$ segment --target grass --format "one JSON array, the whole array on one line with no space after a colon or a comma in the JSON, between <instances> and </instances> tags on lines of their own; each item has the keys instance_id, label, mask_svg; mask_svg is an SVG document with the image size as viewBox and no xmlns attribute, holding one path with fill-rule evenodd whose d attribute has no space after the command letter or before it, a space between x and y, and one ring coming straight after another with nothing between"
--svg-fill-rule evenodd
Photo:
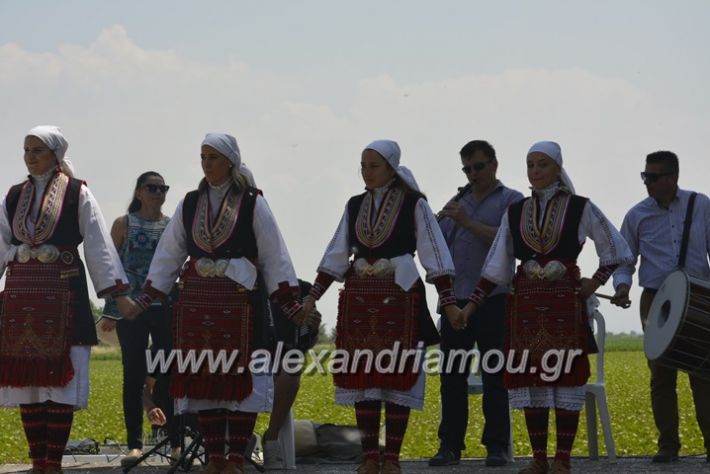
<instances>
[{"instance_id":1,"label":"grass","mask_svg":"<svg viewBox=\"0 0 710 474\"><path fill-rule=\"evenodd\" d=\"M651 411L648 385L649 375L644 357L637 340L618 340L620 350L606 353L605 378L616 447L618 455L650 455L656 450L656 433ZM99 347L92 354L90 407L77 413L70 439L92 438L100 442L108 440L125 442L121 396L122 370L119 353ZM340 424L355 424L353 409L333 404L334 388L331 377L326 375L311 375L303 378L300 393L295 405L296 418ZM404 458L422 458L431 456L439 445L436 435L439 419L439 376L428 376L425 407L423 411L413 411L402 452ZM0 409L0 463L28 462L26 442L16 409ZM680 375L678 382L682 454L704 454L702 436L697 425L687 376ZM462 455L476 457L485 456L485 450L480 444L483 422L480 396L470 396L469 401L469 426L466 440L467 448ZM523 417L519 411L513 411L515 455L531 455ZM585 416L583 412L573 455L584 455L588 454ZM268 421L268 414L259 415L256 432L263 432ZM599 432L600 452L604 454L603 437ZM554 434L550 434L550 451L554 449ZM554 428L554 416L550 427Z\"/></svg>"}]
</instances>

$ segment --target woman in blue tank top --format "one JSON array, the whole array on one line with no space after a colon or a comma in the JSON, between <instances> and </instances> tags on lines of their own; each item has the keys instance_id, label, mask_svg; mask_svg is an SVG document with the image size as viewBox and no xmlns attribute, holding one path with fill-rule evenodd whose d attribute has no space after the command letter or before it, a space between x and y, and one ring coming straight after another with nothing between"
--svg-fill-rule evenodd
<instances>
[{"instance_id":1,"label":"woman in blue tank top","mask_svg":"<svg viewBox=\"0 0 710 474\"><path fill-rule=\"evenodd\" d=\"M129 453L122 461L127 464L142 456L143 389L147 372L145 352L151 339L154 350L171 348L170 311L158 300L149 309L134 320L123 320L119 318L102 322L102 329L111 331L116 328L122 352L123 376L123 403ZM169 188L160 174L150 171L140 175L137 180L133 198L127 214L116 219L113 224L111 234L130 284L132 297L138 296L144 284L158 242L170 219L161 212ZM113 302L108 302L103 313L110 318L119 315ZM174 425L169 423L171 446L176 447L179 443ZM172 403L165 403L162 407L168 418L172 418Z\"/></svg>"}]
</instances>

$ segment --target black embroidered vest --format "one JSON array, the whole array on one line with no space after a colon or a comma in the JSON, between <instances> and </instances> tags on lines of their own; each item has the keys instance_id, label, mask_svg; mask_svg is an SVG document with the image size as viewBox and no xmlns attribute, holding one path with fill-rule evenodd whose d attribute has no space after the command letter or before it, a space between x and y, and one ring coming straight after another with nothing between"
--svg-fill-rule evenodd
<instances>
[{"instance_id":1,"label":"black embroidered vest","mask_svg":"<svg viewBox=\"0 0 710 474\"><path fill-rule=\"evenodd\" d=\"M585 206L589 199L579 196L559 193L548 203L542 227L539 231L533 217L538 211L532 209L535 204L534 200L529 197L510 206L508 212L509 223L513 241L515 257L523 262L532 259L548 261L554 259L569 262L575 262L582 248L578 240L579 227Z\"/></svg>"},{"instance_id":2,"label":"black embroidered vest","mask_svg":"<svg viewBox=\"0 0 710 474\"><path fill-rule=\"evenodd\" d=\"M61 212L61 217L52 235L47 240L41 243L51 244L57 246L65 246L76 247L84 241L79 231L79 226L78 209L80 189L84 182L70 177L69 186L64 199ZM7 195L6 202L6 208L8 215L8 220L11 226L17 211L18 203L25 182L11 187ZM11 243L15 245L23 244L13 232Z\"/></svg>"},{"instance_id":3,"label":"black embroidered vest","mask_svg":"<svg viewBox=\"0 0 710 474\"><path fill-rule=\"evenodd\" d=\"M226 241L210 252L197 244L193 233L194 221L198 212L199 190L192 191L187 194L183 202L183 221L187 239L186 239L188 255L195 258L207 257L217 259L245 258L255 261L258 255L258 251L253 226L254 209L257 197L261 192L254 188L249 187L243 191L238 213L236 225Z\"/></svg>"},{"instance_id":4,"label":"black embroidered vest","mask_svg":"<svg viewBox=\"0 0 710 474\"><path fill-rule=\"evenodd\" d=\"M419 196L396 189L392 189L388 193L399 193L399 195L385 195L378 211L376 221L369 226L366 221L371 216L367 209L374 197L367 192L350 198L347 205L349 224L348 234L350 244L354 250L355 258L367 258L371 259L390 258L406 254L414 255L416 248L415 217L415 208Z\"/></svg>"}]
</instances>

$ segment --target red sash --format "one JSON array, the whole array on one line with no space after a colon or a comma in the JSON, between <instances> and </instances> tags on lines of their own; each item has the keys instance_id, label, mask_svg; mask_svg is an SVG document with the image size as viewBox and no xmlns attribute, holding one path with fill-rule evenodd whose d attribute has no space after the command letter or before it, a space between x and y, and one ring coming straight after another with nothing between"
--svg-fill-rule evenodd
<instances>
[{"instance_id":1,"label":"red sash","mask_svg":"<svg viewBox=\"0 0 710 474\"><path fill-rule=\"evenodd\" d=\"M197 373L191 373L189 366L186 373L179 373L179 368L174 361L172 369L170 388L170 395L175 398L187 397L197 399L220 400L244 400L252 391L252 377L248 369L251 351L252 318L247 289L226 277L199 277L191 264L181 277L178 302L174 306L173 331L174 348L186 356L190 350L194 350L198 359L202 350L211 350L216 358L219 350L225 350L228 356L235 350L239 350L239 357L228 373L223 373L221 366L215 374L210 373L207 357Z\"/></svg>"},{"instance_id":2,"label":"red sash","mask_svg":"<svg viewBox=\"0 0 710 474\"><path fill-rule=\"evenodd\" d=\"M575 266L570 266L566 275L557 281L548 281L528 278L520 266L513 280L515 291L508 297L507 308L505 352L507 357L513 349L514 356L512 361L507 361L509 367L518 368L521 362L523 350L529 350L527 370L521 373L511 373L506 369L504 376L505 386L510 389L531 386L557 385L562 386L577 386L585 384L590 374L587 343L588 325L585 302L578 296L579 286L579 269ZM581 349L582 354L575 357L569 373L565 374L564 369L555 381L542 380L541 375L545 374L542 364L543 355L549 350L572 350ZM556 357L548 357L548 365L554 366L557 362Z\"/></svg>"},{"instance_id":3,"label":"red sash","mask_svg":"<svg viewBox=\"0 0 710 474\"><path fill-rule=\"evenodd\" d=\"M414 358L410 357L405 362L403 371L399 371L401 355L395 359L393 373L379 373L376 369L375 359L380 352L387 349L392 350L395 342L399 342L399 349L414 349L417 345L418 330L417 317L419 313L420 294L415 291L405 292L395 283L393 277L385 278L349 276L346 280L345 287L340 293L337 325L336 348L344 350L349 354L347 373L333 373L335 385L342 388L355 389L379 388L398 390L409 390L418 379L419 367L414 367ZM365 357L360 358L356 370L352 371L353 356L358 349L372 351L373 355L371 370L366 370L367 361ZM383 357L382 366L389 367L392 357Z\"/></svg>"},{"instance_id":4,"label":"red sash","mask_svg":"<svg viewBox=\"0 0 710 474\"><path fill-rule=\"evenodd\" d=\"M65 385L75 376L70 358L70 351L73 335L73 295L70 289L69 279L77 274L76 268L62 263L42 263L32 259L25 263L11 262L7 270L5 289L2 295L2 314L0 318L0 386L18 387L39 386L48 387Z\"/></svg>"}]
</instances>

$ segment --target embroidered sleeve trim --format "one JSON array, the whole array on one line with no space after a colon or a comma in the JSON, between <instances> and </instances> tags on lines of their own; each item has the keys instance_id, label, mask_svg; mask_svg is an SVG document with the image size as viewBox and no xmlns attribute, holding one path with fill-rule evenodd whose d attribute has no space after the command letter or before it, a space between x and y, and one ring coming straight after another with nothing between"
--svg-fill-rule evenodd
<instances>
[{"instance_id":1,"label":"embroidered sleeve trim","mask_svg":"<svg viewBox=\"0 0 710 474\"><path fill-rule=\"evenodd\" d=\"M611 276L618 265L609 265L605 266L600 266L598 270L595 273L592 278L598 281L603 285L606 283Z\"/></svg>"},{"instance_id":2,"label":"embroidered sleeve trim","mask_svg":"<svg viewBox=\"0 0 710 474\"><path fill-rule=\"evenodd\" d=\"M478 306L482 305L485 301L490 293L495 289L497 285L493 282L484 278L481 278L478 284L469 297L469 300Z\"/></svg>"},{"instance_id":3,"label":"embroidered sleeve trim","mask_svg":"<svg viewBox=\"0 0 710 474\"><path fill-rule=\"evenodd\" d=\"M317 300L319 300L327 290L330 286L334 280L333 276L323 272L319 272L309 292L309 294Z\"/></svg>"}]
</instances>

